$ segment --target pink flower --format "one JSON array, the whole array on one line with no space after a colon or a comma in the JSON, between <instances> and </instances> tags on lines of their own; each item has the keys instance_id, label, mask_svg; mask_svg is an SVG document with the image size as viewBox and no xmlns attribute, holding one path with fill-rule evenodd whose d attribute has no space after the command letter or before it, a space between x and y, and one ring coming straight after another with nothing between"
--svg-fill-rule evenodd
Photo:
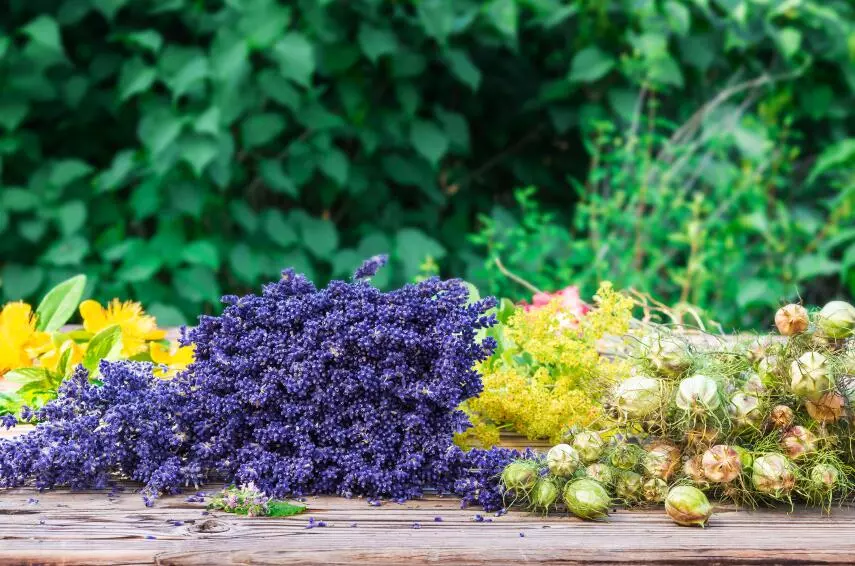
<instances>
[{"instance_id":1,"label":"pink flower","mask_svg":"<svg viewBox=\"0 0 855 566\"><path fill-rule=\"evenodd\" d=\"M560 299L562 303L562 309L576 318L579 319L592 309L581 299L578 287L574 286L569 286L554 293L536 293L532 298L532 305L522 300L521 305L527 311L535 310L544 307L556 299Z\"/></svg>"}]
</instances>

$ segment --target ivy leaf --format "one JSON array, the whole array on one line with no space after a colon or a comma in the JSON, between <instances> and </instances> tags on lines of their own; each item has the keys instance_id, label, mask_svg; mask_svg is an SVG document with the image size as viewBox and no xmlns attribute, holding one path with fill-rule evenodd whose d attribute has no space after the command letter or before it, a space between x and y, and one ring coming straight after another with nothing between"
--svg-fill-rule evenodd
<instances>
[{"instance_id":1,"label":"ivy leaf","mask_svg":"<svg viewBox=\"0 0 855 566\"><path fill-rule=\"evenodd\" d=\"M271 141L279 135L285 129L286 123L285 118L280 114L270 112L255 114L247 117L241 125L241 132L244 145L251 148L263 145Z\"/></svg>"},{"instance_id":2,"label":"ivy leaf","mask_svg":"<svg viewBox=\"0 0 855 566\"><path fill-rule=\"evenodd\" d=\"M146 29L140 31L127 34L123 36L123 39L130 44L138 46L154 54L156 54L161 48L163 44L163 38L161 34L154 29Z\"/></svg>"},{"instance_id":3,"label":"ivy leaf","mask_svg":"<svg viewBox=\"0 0 855 566\"><path fill-rule=\"evenodd\" d=\"M421 265L428 257L438 260L444 257L446 252L443 246L420 230L413 228L404 228L397 232L395 250L397 259L404 265L406 277L410 279L419 273Z\"/></svg>"},{"instance_id":4,"label":"ivy leaf","mask_svg":"<svg viewBox=\"0 0 855 566\"><path fill-rule=\"evenodd\" d=\"M805 281L816 277L834 275L838 274L841 270L841 266L840 262L831 260L825 256L817 254L802 255L796 262L795 267L797 280Z\"/></svg>"},{"instance_id":5,"label":"ivy leaf","mask_svg":"<svg viewBox=\"0 0 855 566\"><path fill-rule=\"evenodd\" d=\"M82 298L87 279L84 275L77 275L57 285L46 294L36 309L37 320L36 325L37 331L52 332L58 329L68 322L75 312Z\"/></svg>"},{"instance_id":6,"label":"ivy leaf","mask_svg":"<svg viewBox=\"0 0 855 566\"><path fill-rule=\"evenodd\" d=\"M261 273L261 264L258 257L253 250L247 244L241 243L235 246L231 251L229 255L229 262L233 272L241 281L251 284L257 280Z\"/></svg>"},{"instance_id":7,"label":"ivy leaf","mask_svg":"<svg viewBox=\"0 0 855 566\"><path fill-rule=\"evenodd\" d=\"M518 18L518 13L517 0L494 0L485 7L487 17L497 30L511 40L516 41L517 36Z\"/></svg>"},{"instance_id":8,"label":"ivy leaf","mask_svg":"<svg viewBox=\"0 0 855 566\"><path fill-rule=\"evenodd\" d=\"M7 130L11 131L16 129L23 121L29 111L29 105L18 97L14 99L9 98L5 99L0 99L0 124Z\"/></svg>"},{"instance_id":9,"label":"ivy leaf","mask_svg":"<svg viewBox=\"0 0 855 566\"><path fill-rule=\"evenodd\" d=\"M69 236L80 230L86 224L87 210L85 203L80 200L74 200L63 203L57 210L56 218L61 233L65 236Z\"/></svg>"},{"instance_id":10,"label":"ivy leaf","mask_svg":"<svg viewBox=\"0 0 855 566\"><path fill-rule=\"evenodd\" d=\"M855 138L847 138L824 149L815 163L807 179L807 183L813 183L819 176L840 166L846 166L855 162Z\"/></svg>"},{"instance_id":11,"label":"ivy leaf","mask_svg":"<svg viewBox=\"0 0 855 566\"><path fill-rule=\"evenodd\" d=\"M41 267L35 266L29 266L7 263L3 267L0 271L0 286L6 299L11 300L23 299L35 293L44 281L44 271Z\"/></svg>"},{"instance_id":12,"label":"ivy leaf","mask_svg":"<svg viewBox=\"0 0 855 566\"><path fill-rule=\"evenodd\" d=\"M173 286L179 295L185 299L195 303L207 302L210 303L216 303L220 297L220 289L213 271L203 266L194 266L188 268L180 269L175 272L173 279Z\"/></svg>"},{"instance_id":13,"label":"ivy leaf","mask_svg":"<svg viewBox=\"0 0 855 566\"><path fill-rule=\"evenodd\" d=\"M182 247L181 254L182 260L191 265L202 265L214 270L220 269L220 259L218 251L216 247L211 241L205 240L198 240L188 243Z\"/></svg>"},{"instance_id":14,"label":"ivy leaf","mask_svg":"<svg viewBox=\"0 0 855 566\"><path fill-rule=\"evenodd\" d=\"M88 344L85 354L81 363L89 372L89 378L92 379L99 374L98 366L101 360L114 361L120 358L122 347L122 336L121 327L117 325L112 325L100 331L94 335Z\"/></svg>"},{"instance_id":15,"label":"ivy leaf","mask_svg":"<svg viewBox=\"0 0 855 566\"><path fill-rule=\"evenodd\" d=\"M265 232L272 241L282 247L286 248L297 242L298 238L295 228L288 222L283 214L279 210L271 209L266 212L263 224Z\"/></svg>"},{"instance_id":16,"label":"ivy leaf","mask_svg":"<svg viewBox=\"0 0 855 566\"><path fill-rule=\"evenodd\" d=\"M182 121L169 110L165 108L160 108L146 113L139 124L138 131L139 138L151 153L158 154L162 152L177 139L182 129Z\"/></svg>"},{"instance_id":17,"label":"ivy leaf","mask_svg":"<svg viewBox=\"0 0 855 566\"><path fill-rule=\"evenodd\" d=\"M215 140L208 136L198 135L190 135L183 138L181 144L181 153L182 159L188 163L197 177L201 177L204 170L214 159L218 155L219 147Z\"/></svg>"},{"instance_id":18,"label":"ivy leaf","mask_svg":"<svg viewBox=\"0 0 855 566\"><path fill-rule=\"evenodd\" d=\"M136 168L136 151L132 150L125 150L116 153L109 168L101 172L96 179L94 184L98 192L110 192L118 189L122 187L131 173Z\"/></svg>"},{"instance_id":19,"label":"ivy leaf","mask_svg":"<svg viewBox=\"0 0 855 566\"><path fill-rule=\"evenodd\" d=\"M48 180L50 184L56 187L64 187L85 176L92 172L94 168L83 161L76 159L67 159L53 163Z\"/></svg>"},{"instance_id":20,"label":"ivy leaf","mask_svg":"<svg viewBox=\"0 0 855 566\"><path fill-rule=\"evenodd\" d=\"M85 237L77 235L56 242L50 246L42 256L42 259L48 263L59 266L64 266L79 265L88 254L91 246Z\"/></svg>"},{"instance_id":21,"label":"ivy leaf","mask_svg":"<svg viewBox=\"0 0 855 566\"><path fill-rule=\"evenodd\" d=\"M140 58L133 58L125 62L119 76L119 100L124 101L142 92L149 90L156 78L156 69L147 65Z\"/></svg>"},{"instance_id":22,"label":"ivy leaf","mask_svg":"<svg viewBox=\"0 0 855 566\"><path fill-rule=\"evenodd\" d=\"M417 5L417 13L427 35L434 38L438 43L443 44L445 43L454 26L454 8L452 0L421 0Z\"/></svg>"},{"instance_id":23,"label":"ivy leaf","mask_svg":"<svg viewBox=\"0 0 855 566\"><path fill-rule=\"evenodd\" d=\"M303 86L310 86L316 63L313 44L304 36L298 32L290 32L273 46L272 56L279 65L281 73L286 77Z\"/></svg>"},{"instance_id":24,"label":"ivy leaf","mask_svg":"<svg viewBox=\"0 0 855 566\"><path fill-rule=\"evenodd\" d=\"M64 56L64 49L62 45L60 30L59 26L55 19L47 15L41 15L21 29L35 43L57 54Z\"/></svg>"},{"instance_id":25,"label":"ivy leaf","mask_svg":"<svg viewBox=\"0 0 855 566\"><path fill-rule=\"evenodd\" d=\"M364 23L361 23L357 37L357 40L363 52L370 61L376 63L379 58L384 55L394 53L398 47L397 39L394 33L387 29L379 29Z\"/></svg>"},{"instance_id":26,"label":"ivy leaf","mask_svg":"<svg viewBox=\"0 0 855 566\"><path fill-rule=\"evenodd\" d=\"M317 218L305 217L300 224L302 241L306 249L319 259L331 259L332 254L338 247L339 239L337 230L335 226L331 221Z\"/></svg>"},{"instance_id":27,"label":"ivy leaf","mask_svg":"<svg viewBox=\"0 0 855 566\"><path fill-rule=\"evenodd\" d=\"M423 120L415 120L411 127L410 134L410 141L419 153L423 156L435 167L446 153L449 147L449 142L445 133L435 124L431 122Z\"/></svg>"},{"instance_id":28,"label":"ivy leaf","mask_svg":"<svg viewBox=\"0 0 855 566\"><path fill-rule=\"evenodd\" d=\"M259 163L259 171L266 184L272 189L278 192L286 194L294 198L299 197L299 189L290 176L285 173L282 162L278 160L269 159L263 160Z\"/></svg>"},{"instance_id":29,"label":"ivy leaf","mask_svg":"<svg viewBox=\"0 0 855 566\"><path fill-rule=\"evenodd\" d=\"M329 177L335 181L339 186L343 186L347 182L349 169L349 161L346 155L341 150L333 149L324 153L319 165L321 170Z\"/></svg>"},{"instance_id":30,"label":"ivy leaf","mask_svg":"<svg viewBox=\"0 0 855 566\"><path fill-rule=\"evenodd\" d=\"M481 73L477 66L473 63L469 56L464 50L453 48L446 51L446 60L452 73L473 91L477 90L481 81Z\"/></svg>"},{"instance_id":31,"label":"ivy leaf","mask_svg":"<svg viewBox=\"0 0 855 566\"><path fill-rule=\"evenodd\" d=\"M573 82L593 82L603 77L611 71L615 67L615 62L611 55L606 53L595 46L591 46L580 51L575 55L571 63L571 67L568 78Z\"/></svg>"}]
</instances>

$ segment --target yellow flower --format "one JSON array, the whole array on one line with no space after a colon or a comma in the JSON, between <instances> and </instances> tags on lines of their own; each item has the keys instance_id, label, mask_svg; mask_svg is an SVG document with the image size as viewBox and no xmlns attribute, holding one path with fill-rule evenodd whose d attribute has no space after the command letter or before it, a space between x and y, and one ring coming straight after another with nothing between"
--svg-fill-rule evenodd
<instances>
[{"instance_id":1,"label":"yellow flower","mask_svg":"<svg viewBox=\"0 0 855 566\"><path fill-rule=\"evenodd\" d=\"M139 303L129 301L122 302L114 298L105 309L97 301L91 300L84 301L79 308L85 330L94 334L110 326L117 325L121 328L122 356L130 357L145 351L147 341L163 339L166 335L165 331L158 329L155 318L145 314Z\"/></svg>"},{"instance_id":2,"label":"yellow flower","mask_svg":"<svg viewBox=\"0 0 855 566\"><path fill-rule=\"evenodd\" d=\"M154 375L160 378L171 378L179 371L185 369L188 365L194 361L195 344L181 347L173 346L168 349L159 343L153 342L150 345L150 355L154 363L166 366L169 368L165 371L161 368L155 366Z\"/></svg>"},{"instance_id":3,"label":"yellow flower","mask_svg":"<svg viewBox=\"0 0 855 566\"><path fill-rule=\"evenodd\" d=\"M44 368L52 372L59 372L59 363L66 350L71 350L67 368L73 368L82 362L86 350L87 344L79 344L72 340L68 339L58 346L50 350L39 358L39 365Z\"/></svg>"},{"instance_id":4,"label":"yellow flower","mask_svg":"<svg viewBox=\"0 0 855 566\"><path fill-rule=\"evenodd\" d=\"M14 302L6 304L0 312L0 376L13 368L32 367L34 358L52 347L50 334L36 330L36 321L29 304L21 302Z\"/></svg>"}]
</instances>

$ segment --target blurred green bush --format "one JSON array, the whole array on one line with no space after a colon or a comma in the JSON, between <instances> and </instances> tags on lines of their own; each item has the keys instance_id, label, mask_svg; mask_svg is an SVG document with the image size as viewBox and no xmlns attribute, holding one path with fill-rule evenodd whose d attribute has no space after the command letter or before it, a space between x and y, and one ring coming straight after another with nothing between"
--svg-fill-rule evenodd
<instances>
[{"instance_id":1,"label":"blurred green bush","mask_svg":"<svg viewBox=\"0 0 855 566\"><path fill-rule=\"evenodd\" d=\"M614 133L636 125L639 101L657 100L657 115L680 123L726 88L767 76L762 85L739 93L733 104L751 100L741 119L764 125L733 130L740 151L775 152L777 132L787 130L788 143L803 150L765 195L770 208L802 206L818 221L798 231L821 230L829 210L815 201L852 188L846 181L818 173L809 190L798 189L820 153L827 168L851 166L855 158L855 8L846 0L490 0L158 0L6 0L0 19L0 274L3 299L31 298L73 272L86 272L94 298L132 297L143 301L163 324L175 324L214 307L220 293L250 288L290 264L318 279L346 275L366 255L390 250L395 267L381 285L417 277L426 259L438 261L444 273L467 276L512 296L528 293L482 266L496 247L465 234L479 231L477 213L513 208L513 187L537 185L544 209L558 211L549 250L570 242L573 262L589 261L597 276L614 277L608 270L632 268L623 261L608 265L577 251L591 226L615 227L587 221L598 207L621 209L620 193L638 194L629 177L609 181L616 191L586 192L601 174L621 172L590 161L604 122ZM845 214L822 235L839 241L812 269L830 289L851 285L852 247L845 248ZM786 279L778 290L774 270L753 269L759 243L780 233L763 234L761 226L732 243L739 250L749 241L756 253L721 255L746 267L755 295L793 294ZM645 267L627 282L670 298L682 296L682 282L660 283L679 274ZM527 272L547 266L560 270L541 274L556 284L580 275L575 265L533 261L517 267ZM692 288L687 298L712 306L730 296ZM660 218L642 214L630 233L656 232ZM678 179L652 187L662 207ZM724 184L681 188L710 191L707 202L720 197ZM683 252L660 251L679 271ZM741 153L729 152L730 167L739 167ZM671 245L657 235L642 246ZM571 179L592 179L577 193ZM760 198L760 186L739 200Z\"/></svg>"}]
</instances>

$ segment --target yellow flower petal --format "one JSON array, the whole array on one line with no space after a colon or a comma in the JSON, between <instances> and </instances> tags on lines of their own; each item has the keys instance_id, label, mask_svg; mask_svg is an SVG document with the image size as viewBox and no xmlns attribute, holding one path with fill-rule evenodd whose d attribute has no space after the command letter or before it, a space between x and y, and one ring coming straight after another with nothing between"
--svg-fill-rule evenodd
<instances>
[{"instance_id":1,"label":"yellow flower petal","mask_svg":"<svg viewBox=\"0 0 855 566\"><path fill-rule=\"evenodd\" d=\"M98 302L93 300L86 300L80 304L79 311L83 320L83 327L89 332L95 334L100 330L107 326L105 313L104 310Z\"/></svg>"},{"instance_id":2,"label":"yellow flower petal","mask_svg":"<svg viewBox=\"0 0 855 566\"><path fill-rule=\"evenodd\" d=\"M140 304L132 301L122 302L114 298L105 308L95 301L85 301L79 309L84 320L84 326L87 331L95 333L109 326L116 325L120 326L122 334L122 354L126 357L130 357L146 350L146 341L163 339L166 332L158 329L154 317L145 314Z\"/></svg>"}]
</instances>

